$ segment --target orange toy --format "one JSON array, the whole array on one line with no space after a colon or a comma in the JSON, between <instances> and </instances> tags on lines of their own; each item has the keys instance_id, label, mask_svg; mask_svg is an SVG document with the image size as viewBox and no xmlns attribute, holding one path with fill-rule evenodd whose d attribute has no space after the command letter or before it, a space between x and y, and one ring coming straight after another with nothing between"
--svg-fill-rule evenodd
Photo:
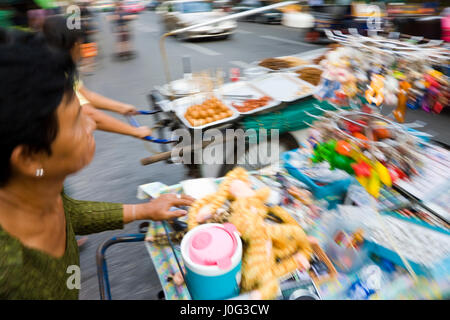
<instances>
[{"instance_id":1,"label":"orange toy","mask_svg":"<svg viewBox=\"0 0 450 320\"><path fill-rule=\"evenodd\" d=\"M375 104L376 106L380 106L384 99L384 93L383 95L384 87L384 77L381 75L375 74L373 75L372 76L371 83L368 89L366 90L365 95L366 100L371 104Z\"/></svg>"},{"instance_id":2,"label":"orange toy","mask_svg":"<svg viewBox=\"0 0 450 320\"><path fill-rule=\"evenodd\" d=\"M408 92L411 87L411 83L410 85L407 81L401 81L399 85L400 91L399 89L398 98L398 104L397 108L393 111L393 114L398 123L402 123L404 122L406 110L406 104L408 97Z\"/></svg>"},{"instance_id":3,"label":"orange toy","mask_svg":"<svg viewBox=\"0 0 450 320\"><path fill-rule=\"evenodd\" d=\"M367 141L369 141L369 139L364 135L358 132L356 132L352 135L356 138L360 140ZM369 147L367 143L365 143L361 142L363 143L359 143L366 148L368 148Z\"/></svg>"},{"instance_id":4,"label":"orange toy","mask_svg":"<svg viewBox=\"0 0 450 320\"><path fill-rule=\"evenodd\" d=\"M339 140L336 145L336 147L335 151L342 155L347 156L349 156L352 149L351 145L347 142L343 140Z\"/></svg>"}]
</instances>

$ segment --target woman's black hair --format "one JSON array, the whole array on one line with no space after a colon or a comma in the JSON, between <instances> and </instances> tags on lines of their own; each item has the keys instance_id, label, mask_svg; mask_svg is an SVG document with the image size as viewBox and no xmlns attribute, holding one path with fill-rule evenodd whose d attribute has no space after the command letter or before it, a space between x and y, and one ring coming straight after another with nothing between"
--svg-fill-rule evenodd
<instances>
[{"instance_id":1,"label":"woman's black hair","mask_svg":"<svg viewBox=\"0 0 450 320\"><path fill-rule=\"evenodd\" d=\"M51 156L51 145L58 133L57 108L65 97L72 99L74 95L73 87L76 74L76 68L68 52L58 49L49 46L41 34L18 31L8 31L0 28L0 78L2 82L0 89L0 187L5 185L11 177L12 171L10 160L13 149L22 144L27 152L34 153L44 151Z\"/></svg>"},{"instance_id":2,"label":"woman's black hair","mask_svg":"<svg viewBox=\"0 0 450 320\"><path fill-rule=\"evenodd\" d=\"M56 47L64 50L69 51L74 47L76 43L82 41L84 34L82 27L78 28L69 28L68 23L67 16L61 15L55 15L46 18L42 28L43 33L49 44Z\"/></svg>"}]
</instances>

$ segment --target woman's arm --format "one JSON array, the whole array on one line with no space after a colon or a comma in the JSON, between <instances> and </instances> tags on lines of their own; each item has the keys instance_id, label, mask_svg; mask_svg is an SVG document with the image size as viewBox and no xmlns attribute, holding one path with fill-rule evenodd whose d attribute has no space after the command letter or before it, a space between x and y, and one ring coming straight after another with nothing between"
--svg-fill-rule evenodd
<instances>
[{"instance_id":1,"label":"woman's arm","mask_svg":"<svg viewBox=\"0 0 450 320\"><path fill-rule=\"evenodd\" d=\"M83 85L79 87L80 93L96 108L108 110L112 111L117 112L124 115L129 114L131 115L136 113L137 109L132 105L123 103L103 96L99 94L89 90Z\"/></svg>"},{"instance_id":2,"label":"woman's arm","mask_svg":"<svg viewBox=\"0 0 450 320\"><path fill-rule=\"evenodd\" d=\"M119 120L95 108L89 104L85 104L82 108L83 112L90 116L95 122L98 130L101 130L115 133L128 135L139 138L143 138L147 136L151 135L151 129L145 126L135 127L129 124Z\"/></svg>"},{"instance_id":3,"label":"woman's arm","mask_svg":"<svg viewBox=\"0 0 450 320\"><path fill-rule=\"evenodd\" d=\"M193 201L192 197L182 196L179 198L173 194L167 194L160 197L149 202L140 204L125 204L101 202L75 200L63 194L64 209L69 213L74 232L79 235L83 235L101 232L109 230L122 229L124 224L137 220L146 220L148 219L157 221L161 220L165 220L182 216L188 213L184 210L176 210L170 211L171 208L178 206L189 206Z\"/></svg>"}]
</instances>

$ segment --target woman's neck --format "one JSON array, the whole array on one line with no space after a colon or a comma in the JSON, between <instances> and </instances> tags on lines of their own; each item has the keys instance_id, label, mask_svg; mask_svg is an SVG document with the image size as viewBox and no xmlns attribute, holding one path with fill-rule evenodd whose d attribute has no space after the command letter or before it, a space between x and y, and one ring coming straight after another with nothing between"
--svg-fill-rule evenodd
<instances>
[{"instance_id":1,"label":"woman's neck","mask_svg":"<svg viewBox=\"0 0 450 320\"><path fill-rule=\"evenodd\" d=\"M42 216L47 214L54 213L55 206L58 205L63 186L64 179L49 179L45 178L37 179L15 179L2 188L0 188L0 215L3 206L13 207L25 214L31 214L34 216L38 215Z\"/></svg>"},{"instance_id":2,"label":"woman's neck","mask_svg":"<svg viewBox=\"0 0 450 320\"><path fill-rule=\"evenodd\" d=\"M66 221L64 215L62 200L60 195L63 187L63 180L57 181L43 178L41 179L22 179L10 182L7 186L0 188L0 226L24 245L30 248L38 249L49 255L59 258L64 254L66 246Z\"/></svg>"}]
</instances>

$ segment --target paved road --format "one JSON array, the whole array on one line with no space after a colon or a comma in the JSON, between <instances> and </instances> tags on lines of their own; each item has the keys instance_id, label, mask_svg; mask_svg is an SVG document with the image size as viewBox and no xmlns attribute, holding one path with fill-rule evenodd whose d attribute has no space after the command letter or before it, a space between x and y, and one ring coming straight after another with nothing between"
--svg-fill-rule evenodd
<instances>
[{"instance_id":1,"label":"paved road","mask_svg":"<svg viewBox=\"0 0 450 320\"><path fill-rule=\"evenodd\" d=\"M136 196L136 189L138 185L155 181L160 181L166 184L174 184L186 178L187 171L180 165L160 163L149 166L141 166L139 159L149 155L147 143L125 136L96 131L97 146L95 158L89 166L67 180L66 191L72 196L79 199L128 203L138 203ZM97 40L100 46L99 64L94 74L83 78L87 87L104 95L142 107L148 106L146 96L154 85L165 84L165 79L158 44L158 40L162 30L154 12L145 12L134 23L135 33L134 44L139 56L132 60L119 62L112 60L114 40L104 16L100 16L101 30ZM182 74L181 56L188 55L192 58L192 67L194 71L220 67L227 71L232 67L244 67L248 63L268 57L294 54L320 47L300 42L300 34L297 30L279 26L271 26L246 23L239 23L239 27L235 35L229 40L220 41L181 42L173 38L167 39L167 49L171 62L172 78L179 78ZM148 257L143 242L113 246L107 253L113 299L156 299L160 286L151 262ZM115 234L136 232L138 223L133 223L126 226L124 230L118 230L91 235L81 252L82 285L79 299L98 299L99 295L95 259L95 252L100 243ZM425 121L433 124L433 130L440 132L448 144L448 116L433 116L420 112L408 113L408 120L426 117ZM152 125L151 117L140 116L139 121L143 124Z\"/></svg>"}]
</instances>

